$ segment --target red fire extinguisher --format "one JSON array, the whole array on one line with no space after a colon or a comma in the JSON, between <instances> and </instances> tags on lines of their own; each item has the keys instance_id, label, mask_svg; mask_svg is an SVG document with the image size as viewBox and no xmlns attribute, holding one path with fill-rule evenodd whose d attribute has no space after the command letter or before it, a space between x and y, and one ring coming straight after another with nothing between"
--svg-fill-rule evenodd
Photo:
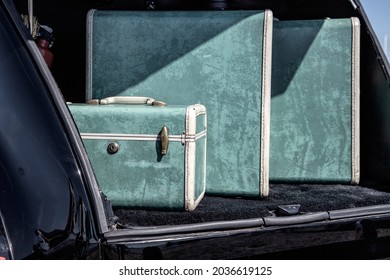
<instances>
[{"instance_id":1,"label":"red fire extinguisher","mask_svg":"<svg viewBox=\"0 0 390 280\"><path fill-rule=\"evenodd\" d=\"M40 25L38 33L35 40L39 50L49 68L50 69L51 69L53 62L54 56L51 50L50 49L52 46L54 42L53 29L45 25Z\"/></svg>"}]
</instances>

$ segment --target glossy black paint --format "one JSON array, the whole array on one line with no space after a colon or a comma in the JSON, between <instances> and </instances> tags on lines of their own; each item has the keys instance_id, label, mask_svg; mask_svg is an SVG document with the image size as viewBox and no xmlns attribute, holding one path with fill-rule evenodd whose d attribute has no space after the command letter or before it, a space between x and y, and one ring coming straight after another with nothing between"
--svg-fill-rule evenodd
<instances>
[{"instance_id":1,"label":"glossy black paint","mask_svg":"<svg viewBox=\"0 0 390 280\"><path fill-rule=\"evenodd\" d=\"M349 219L344 219L280 227L261 227L238 230L208 232L193 234L164 236L145 239L141 242L135 238L124 244L113 243L103 246L103 258L112 259L365 259L388 258L390 254L390 214L385 214Z\"/></svg>"},{"instance_id":2,"label":"glossy black paint","mask_svg":"<svg viewBox=\"0 0 390 280\"><path fill-rule=\"evenodd\" d=\"M1 212L0 213L0 260L7 260L12 259L11 254L10 248L8 240L8 236L5 230L5 229Z\"/></svg>"},{"instance_id":3,"label":"glossy black paint","mask_svg":"<svg viewBox=\"0 0 390 280\"><path fill-rule=\"evenodd\" d=\"M98 245L97 229L93 210L81 170L68 136L65 132L63 122L54 106L48 90L27 49L26 43L18 32L2 2L0 12L0 126L0 207L10 240L13 255L15 259L36 258L84 258L87 252Z\"/></svg>"}]
</instances>

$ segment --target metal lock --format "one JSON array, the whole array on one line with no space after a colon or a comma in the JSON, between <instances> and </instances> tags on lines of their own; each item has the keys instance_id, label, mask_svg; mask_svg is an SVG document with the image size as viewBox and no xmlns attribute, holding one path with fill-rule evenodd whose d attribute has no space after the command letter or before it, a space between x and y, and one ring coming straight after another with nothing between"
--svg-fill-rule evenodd
<instances>
[{"instance_id":1,"label":"metal lock","mask_svg":"<svg viewBox=\"0 0 390 280\"><path fill-rule=\"evenodd\" d=\"M161 155L166 155L168 151L169 141L169 131L168 127L164 126L160 132L161 151Z\"/></svg>"},{"instance_id":2,"label":"metal lock","mask_svg":"<svg viewBox=\"0 0 390 280\"><path fill-rule=\"evenodd\" d=\"M119 149L119 144L115 142L111 142L107 147L107 150L108 154L112 155L117 153Z\"/></svg>"}]
</instances>

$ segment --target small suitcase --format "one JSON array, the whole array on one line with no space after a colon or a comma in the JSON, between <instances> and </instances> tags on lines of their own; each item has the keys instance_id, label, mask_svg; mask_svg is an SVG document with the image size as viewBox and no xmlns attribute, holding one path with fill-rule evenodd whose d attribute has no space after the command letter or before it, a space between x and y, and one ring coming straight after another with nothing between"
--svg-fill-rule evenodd
<instances>
[{"instance_id":1,"label":"small suitcase","mask_svg":"<svg viewBox=\"0 0 390 280\"><path fill-rule=\"evenodd\" d=\"M146 102L153 100L149 98L115 97L101 100L100 104L109 104L107 105L69 104L69 108L78 127L93 168L102 191L106 194L114 206L120 206L132 208L193 211L202 199L205 193L206 143L207 126L206 108L199 104L188 106L158 106L117 104L128 103Z\"/></svg>"},{"instance_id":2,"label":"small suitcase","mask_svg":"<svg viewBox=\"0 0 390 280\"><path fill-rule=\"evenodd\" d=\"M357 18L337 19L282 21L274 22L272 80L271 109L270 156L270 182L315 183L358 183L360 174L359 135L359 98L360 94L359 83L360 23Z\"/></svg>"},{"instance_id":3,"label":"small suitcase","mask_svg":"<svg viewBox=\"0 0 390 280\"><path fill-rule=\"evenodd\" d=\"M87 33L88 38L87 93L87 100L112 96L127 96L150 95L163 100L170 104L203 104L208 110L207 193L215 195L264 197L268 195L269 112L271 71L272 31L273 16L271 11L107 11L91 10L88 16Z\"/></svg>"}]
</instances>

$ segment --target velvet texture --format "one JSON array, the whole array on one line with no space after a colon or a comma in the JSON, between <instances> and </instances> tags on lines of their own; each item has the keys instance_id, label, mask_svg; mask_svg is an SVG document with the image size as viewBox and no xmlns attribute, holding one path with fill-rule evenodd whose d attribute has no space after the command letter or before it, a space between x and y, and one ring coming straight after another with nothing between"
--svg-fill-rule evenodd
<instances>
[{"instance_id":1,"label":"velvet texture","mask_svg":"<svg viewBox=\"0 0 390 280\"><path fill-rule=\"evenodd\" d=\"M81 133L111 134L100 139L90 139L82 138L101 189L111 201L114 206L123 206L131 208L182 210L186 209L185 176L189 176L184 172L188 166L185 163L186 146L180 141L180 137L186 129L186 106L153 107L141 105L95 105L73 104L68 106ZM198 140L202 146L195 150L196 154L195 159L195 169L197 182L188 188L194 188L194 195L193 200L201 199L205 190L204 177L205 137ZM170 136L179 136L179 141L170 141L167 155L161 155L161 142L157 138L163 126L168 127ZM150 138L140 140L126 139L117 134L137 134ZM120 146L118 152L114 154L109 154L106 149L110 143L116 143ZM203 114L200 120L196 120L197 130L201 131L205 129L203 122Z\"/></svg>"},{"instance_id":2,"label":"velvet texture","mask_svg":"<svg viewBox=\"0 0 390 280\"><path fill-rule=\"evenodd\" d=\"M90 14L88 91L87 99L119 95L148 96L165 101L169 104L191 104L200 103L206 106L208 114L207 163L207 192L211 194L228 195L260 196L261 119L264 11L213 11L171 12L128 12L96 11Z\"/></svg>"},{"instance_id":3,"label":"velvet texture","mask_svg":"<svg viewBox=\"0 0 390 280\"><path fill-rule=\"evenodd\" d=\"M136 226L176 225L217 221L231 221L239 219L261 218L262 217L275 216L278 205L297 204L301 204L300 214L344 209L367 206L386 204L390 203L390 194L373 189L369 187L361 186L344 185L336 184L322 185L301 184L297 185L291 184L271 184L269 198L261 200L255 199L231 198L210 196L206 196L198 206L196 210L190 213L186 212L153 211L137 210L130 210L126 208L115 208L115 213L119 218L121 223Z\"/></svg>"},{"instance_id":4,"label":"velvet texture","mask_svg":"<svg viewBox=\"0 0 390 280\"><path fill-rule=\"evenodd\" d=\"M353 100L352 83L352 34L351 19L329 19L325 20L285 21L274 22L272 78L270 161L270 182L301 182L350 183L352 179L352 141L353 135L352 104Z\"/></svg>"}]
</instances>

